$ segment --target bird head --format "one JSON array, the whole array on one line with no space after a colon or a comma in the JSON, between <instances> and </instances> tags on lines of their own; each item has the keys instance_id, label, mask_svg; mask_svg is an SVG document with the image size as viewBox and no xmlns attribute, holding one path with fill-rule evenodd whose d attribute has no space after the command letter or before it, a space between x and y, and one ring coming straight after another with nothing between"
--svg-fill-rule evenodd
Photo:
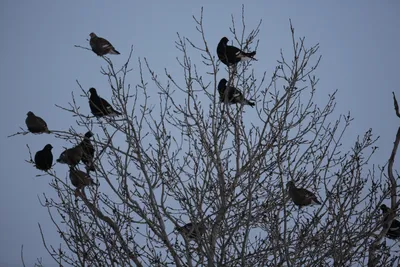
<instances>
[{"instance_id":1,"label":"bird head","mask_svg":"<svg viewBox=\"0 0 400 267\"><path fill-rule=\"evenodd\" d=\"M27 113L27 116L34 116L34 113L30 111Z\"/></svg>"},{"instance_id":2,"label":"bird head","mask_svg":"<svg viewBox=\"0 0 400 267\"><path fill-rule=\"evenodd\" d=\"M93 133L90 131L89 131L85 133L85 137L89 138L93 136Z\"/></svg>"},{"instance_id":3,"label":"bird head","mask_svg":"<svg viewBox=\"0 0 400 267\"><path fill-rule=\"evenodd\" d=\"M227 82L228 81L224 78L222 79L221 79L218 85L218 89L220 92L225 90Z\"/></svg>"},{"instance_id":4,"label":"bird head","mask_svg":"<svg viewBox=\"0 0 400 267\"><path fill-rule=\"evenodd\" d=\"M94 94L92 95L97 95L97 93L96 89L92 87L92 88L89 89L89 93Z\"/></svg>"},{"instance_id":5,"label":"bird head","mask_svg":"<svg viewBox=\"0 0 400 267\"><path fill-rule=\"evenodd\" d=\"M96 34L92 32L91 34L90 32L90 37L93 38L98 36Z\"/></svg>"},{"instance_id":6,"label":"bird head","mask_svg":"<svg viewBox=\"0 0 400 267\"><path fill-rule=\"evenodd\" d=\"M286 185L288 187L286 188L291 188L295 187L295 185L293 181L288 181Z\"/></svg>"},{"instance_id":7,"label":"bird head","mask_svg":"<svg viewBox=\"0 0 400 267\"><path fill-rule=\"evenodd\" d=\"M380 209L384 212L386 212L388 209L388 207L384 204L383 203L380 207Z\"/></svg>"},{"instance_id":8,"label":"bird head","mask_svg":"<svg viewBox=\"0 0 400 267\"><path fill-rule=\"evenodd\" d=\"M51 144L47 144L44 148L47 150L51 150L53 148Z\"/></svg>"},{"instance_id":9,"label":"bird head","mask_svg":"<svg viewBox=\"0 0 400 267\"><path fill-rule=\"evenodd\" d=\"M220 43L227 44L229 40L227 37L223 37L220 41Z\"/></svg>"}]
</instances>

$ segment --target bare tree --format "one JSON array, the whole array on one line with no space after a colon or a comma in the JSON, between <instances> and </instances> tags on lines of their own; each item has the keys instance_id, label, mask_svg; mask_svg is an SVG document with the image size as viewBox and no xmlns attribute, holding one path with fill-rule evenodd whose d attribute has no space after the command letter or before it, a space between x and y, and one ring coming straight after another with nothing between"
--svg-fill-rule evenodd
<instances>
[{"instance_id":1,"label":"bare tree","mask_svg":"<svg viewBox=\"0 0 400 267\"><path fill-rule=\"evenodd\" d=\"M341 144L352 121L350 114L334 117L336 91L328 96L325 104L314 102L319 83L315 73L321 59L317 54L320 45L309 46L303 38L298 39L290 21L293 51L281 51L274 73L258 75L253 68L254 61L244 61L231 68L221 64L215 53L216 45L208 42L203 29L203 9L200 16L194 20L203 41L196 43L178 34L176 46L180 54L177 61L182 70L182 77L175 77L166 69L164 75L156 74L146 57L138 60L139 83L132 87L128 80L133 48L124 66L117 67L104 55L105 65L101 70L112 92L112 105L122 113L120 117L96 119L87 114L82 114L80 106L87 105L88 87L77 83L84 96L77 99L73 93L69 107L59 107L75 116L78 127L72 127L67 131L51 131L55 136L77 146L82 140L87 129L95 133L93 142L96 150L94 161L96 171L87 173L99 184L78 189L71 185L68 169L59 174L52 169L45 173L53 178L50 185L57 193L57 199L43 194L42 203L48 210L50 218L58 230L63 248L47 244L41 231L45 247L57 263L75 266L363 266L393 266L399 263L399 249L395 242L381 242L389 229L384 228L379 206L390 198L392 212L388 224L394 219L399 203L396 197L397 184L393 172L393 164L400 137L400 129L388 165L376 166L371 163L377 138L369 130L357 138L350 149ZM261 23L247 33L243 10L240 27L233 16L231 31L233 44L246 52L259 48L257 39ZM254 108L241 104L220 103L217 84L222 77L228 79L230 85L240 89L245 97L257 101ZM289 197L286 185L288 180L315 193L322 205L298 208Z\"/></svg>"}]
</instances>

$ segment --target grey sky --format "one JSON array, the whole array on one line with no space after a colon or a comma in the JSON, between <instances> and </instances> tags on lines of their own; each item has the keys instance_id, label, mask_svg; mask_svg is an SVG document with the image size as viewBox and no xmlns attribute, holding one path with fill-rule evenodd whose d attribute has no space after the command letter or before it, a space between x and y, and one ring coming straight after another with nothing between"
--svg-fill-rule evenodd
<instances>
[{"instance_id":1,"label":"grey sky","mask_svg":"<svg viewBox=\"0 0 400 267\"><path fill-rule=\"evenodd\" d=\"M54 266L43 246L37 224L41 222L48 242L57 246L59 238L52 225L45 209L40 206L37 197L44 192L50 196L54 194L48 184L49 176L35 177L40 172L24 161L29 157L26 144L30 145L33 153L51 142L54 156L58 157L65 143L49 135L29 135L10 138L5 137L23 128L27 111L31 111L46 120L50 129L67 129L76 123L71 116L57 108L54 104L67 106L73 90L84 113L89 113L87 101L81 94L75 80L79 80L85 89L96 87L102 97L109 99L111 94L106 81L99 71L104 62L93 53L74 47L74 44L88 46L89 33L94 32L99 36L107 38L122 55L111 57L116 65L123 64L133 43L134 51L132 66L137 71L137 57L147 57L155 71L162 75L164 68L168 68L175 76L182 74L175 58L180 55L174 44L177 32L198 42L200 38L191 15L198 16L203 4L206 35L209 46L215 48L222 35L230 37L231 13L239 20L241 15L241 1L227 1L173 1L154 2L146 1L106 1L41 1L0 1L1 56L0 73L1 101L0 105L2 126L0 130L1 153L0 210L2 217L0 231L0 266L20 266L20 245L24 244L25 261L31 267L37 257L43 257L46 266ZM256 62L253 67L260 76L266 70L268 78L274 69L281 49L290 54L291 48L289 21L291 17L298 38L305 35L308 46L320 43L321 63L316 73L320 80L317 90L320 104L326 103L328 94L338 89L336 115L350 111L355 118L348 134L348 145L354 142L356 136L371 128L375 134L381 136L378 144L380 148L373 162L377 164L384 164L389 157L399 121L394 115L391 91L396 91L400 100L400 92L398 83L400 55L399 51L400 3L396 1L346 1L331 3L315 1L282 3L262 1L253 1L245 6L246 26L248 31L257 25L259 18L263 20ZM58 172L68 171L65 166L55 165ZM127 79L133 85L137 84L134 74ZM200 62L193 50L191 56Z\"/></svg>"}]
</instances>

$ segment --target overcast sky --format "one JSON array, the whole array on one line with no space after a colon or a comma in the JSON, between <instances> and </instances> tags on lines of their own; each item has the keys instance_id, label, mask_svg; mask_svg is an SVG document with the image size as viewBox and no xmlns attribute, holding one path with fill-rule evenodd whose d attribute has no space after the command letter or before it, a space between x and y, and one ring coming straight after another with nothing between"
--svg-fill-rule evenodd
<instances>
[{"instance_id":1,"label":"overcast sky","mask_svg":"<svg viewBox=\"0 0 400 267\"><path fill-rule=\"evenodd\" d=\"M74 118L57 108L54 104L66 106L71 97L71 92L80 93L75 80L79 80L84 88L97 87L100 95L110 98L111 93L107 88L107 82L99 72L100 67L105 63L93 53L73 47L77 45L88 46L89 33L94 32L99 36L107 38L122 55L112 57L115 64L123 64L132 44L135 49L133 67L137 69L137 57L147 57L155 70L161 74L166 67L177 76L181 72L175 58L181 54L175 49L176 33L199 40L192 15L198 16L203 4L206 35L209 46L215 48L221 37L230 36L231 14L240 19L242 2L234 0L226 1L64 1L18 1L4 0L0 2L1 60L0 69L1 111L0 143L1 149L0 209L1 215L0 240L0 266L21 266L20 247L23 243L26 264L31 267L38 257L42 257L46 266L55 266L43 246L37 224L42 224L48 242L56 246L59 242L59 238L51 223L46 209L40 206L37 198L44 192L49 195L54 195L48 184L50 177L34 177L40 172L24 161L29 158L26 143L36 152L48 143L52 144L55 157L59 155L66 144L49 135L29 135L6 138L25 125L26 112L30 110L47 121L50 129L65 129L74 124ZM298 37L305 36L307 45L319 44L322 61L316 73L320 80L318 89L321 105L327 102L327 95L338 88L336 113L351 113L355 119L346 137L351 145L357 136L372 127L374 134L382 136L378 142L379 150L373 161L377 164L384 164L390 155L396 131L400 121L394 114L391 91L396 91L400 100L400 91L398 83L400 55L399 51L400 1L344 1L332 3L317 1L253 1L245 6L246 26L249 31L262 19L260 42L257 52L258 61L254 65L258 74L273 72L282 47L286 52L291 50L289 18L293 23ZM79 98L83 110L88 113L87 99ZM55 166L56 170L68 169L64 166ZM128 80L134 85L138 81Z\"/></svg>"}]
</instances>

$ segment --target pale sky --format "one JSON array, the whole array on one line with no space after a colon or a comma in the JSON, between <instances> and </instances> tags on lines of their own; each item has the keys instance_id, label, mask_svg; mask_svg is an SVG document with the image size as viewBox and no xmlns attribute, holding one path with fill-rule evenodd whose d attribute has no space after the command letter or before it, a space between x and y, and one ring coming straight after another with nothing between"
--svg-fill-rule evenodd
<instances>
[{"instance_id":1,"label":"pale sky","mask_svg":"<svg viewBox=\"0 0 400 267\"><path fill-rule=\"evenodd\" d=\"M128 56L130 45L134 46L132 67L137 70L137 57L147 57L154 70L162 76L165 67L176 76L183 75L175 58L182 55L175 47L177 32L196 41L201 40L191 16L198 16L203 5L206 37L210 47L216 48L221 37L230 35L231 13L240 21L242 2L233 0L227 1L150 1L49 1L17 1L5 0L0 2L1 59L0 70L0 85L2 96L0 100L1 121L0 134L1 150L0 211L2 215L0 231L0 266L21 266L20 248L23 243L26 265L31 266L41 256L46 267L55 265L43 247L37 223L42 224L48 244L59 245L59 236L54 229L46 210L37 201L43 192L54 197L54 192L48 184L50 176L34 177L41 172L24 161L29 158L26 143L34 153L48 143L53 145L53 154L56 159L66 144L50 135L29 135L6 138L25 125L26 113L30 110L47 121L50 129L67 129L76 122L69 114L58 109L55 104L67 106L73 92L77 96L84 112L89 113L89 108L75 81L79 80L84 88L96 87L101 96L109 99L111 94L106 81L99 71L104 62L93 53L73 47L76 45L88 46L89 33L93 32L109 40L122 55L111 57L116 65L123 64ZM400 100L400 91L398 83L400 55L399 19L400 5L399 1L337 1L329 3L318 1L252 1L245 6L246 24L248 32L262 20L255 70L260 76L265 70L270 75L276 66L281 47L284 51L292 51L289 24L291 18L298 37L305 36L309 46L319 43L322 60L316 74L320 81L317 88L320 105L326 104L329 94L339 89L336 99L337 105L335 116L349 111L355 119L346 137L346 149L353 144L357 136L372 128L375 135L381 136L377 144L380 148L371 162L383 165L389 157L400 120L395 117L391 92L395 91ZM137 84L136 73L127 80L133 85ZM58 165L54 167L61 173L67 167Z\"/></svg>"}]
</instances>

